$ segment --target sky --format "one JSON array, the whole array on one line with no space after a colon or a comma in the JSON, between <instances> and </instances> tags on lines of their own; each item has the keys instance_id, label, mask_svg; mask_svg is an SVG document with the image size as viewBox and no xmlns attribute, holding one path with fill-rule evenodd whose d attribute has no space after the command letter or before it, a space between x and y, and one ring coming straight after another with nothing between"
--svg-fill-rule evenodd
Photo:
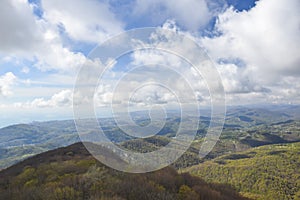
<instances>
[{"instance_id":1,"label":"sky","mask_svg":"<svg viewBox=\"0 0 300 200\"><path fill-rule=\"evenodd\" d=\"M69 119L73 117L73 90L77 75L83 65L90 60L89 53L98 45L126 31L137 28L152 27L169 29L190 38L205 50L217 69L222 81L226 95L226 105L267 104L300 104L300 0L241 0L175 0L171 1L163 0L30 0L1 0L0 11L0 127L11 124L60 119ZM95 95L97 107L103 109L102 116L107 114L106 110L113 100L122 105L122 95L114 96L114 84L127 73L131 66L155 63L162 66L158 69L150 66L137 70L122 83L137 88L142 80L167 80L183 95L188 95L178 74L169 72L170 68L184 74L196 90L195 95L201 106L210 101L205 82L194 77L192 68L176 56L153 50L133 52L116 61L115 65L107 71ZM131 99L138 107L176 103L176 96L166 88L148 85L134 92ZM182 48L187 48L183 43Z\"/></svg>"}]
</instances>

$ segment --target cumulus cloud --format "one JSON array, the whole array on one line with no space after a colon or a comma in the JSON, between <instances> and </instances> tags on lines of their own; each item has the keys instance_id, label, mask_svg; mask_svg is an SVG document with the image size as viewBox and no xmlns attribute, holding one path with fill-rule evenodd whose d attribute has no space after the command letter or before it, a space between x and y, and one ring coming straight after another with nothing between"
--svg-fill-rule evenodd
<instances>
[{"instance_id":1,"label":"cumulus cloud","mask_svg":"<svg viewBox=\"0 0 300 200\"><path fill-rule=\"evenodd\" d=\"M86 42L92 42L96 43L101 42L108 38L110 36L114 34L120 33L123 29L123 23L116 19L115 15L110 11L109 4L95 0L67 0L62 3L60 0L43 0L42 5L44 12L44 17L52 23L63 27L67 34L73 39Z\"/></svg>"},{"instance_id":2,"label":"cumulus cloud","mask_svg":"<svg viewBox=\"0 0 300 200\"><path fill-rule=\"evenodd\" d=\"M33 62L37 61L36 66L37 67L42 70L48 70L69 71L78 68L83 62L85 58L81 53L75 53L64 47L60 38L58 27L51 24L43 19L38 19L33 13L33 6L24 0L5 0L1 2L0 15L0 23L1 27L0 32L1 37L0 40L1 45L0 50L3 54L25 59Z\"/></svg>"},{"instance_id":3,"label":"cumulus cloud","mask_svg":"<svg viewBox=\"0 0 300 200\"><path fill-rule=\"evenodd\" d=\"M299 10L300 4L299 0L293 0L286 2L279 0L269 1L271 0L262 0L257 2L257 5L248 11L238 12L231 8L222 14L220 14L216 26L216 30L222 35L211 38L206 37L201 41L208 50L211 56L217 60L223 58L229 59L240 58L247 64L252 66L261 79L276 78L281 74L288 75L300 75L300 24L300 14Z\"/></svg>"},{"instance_id":4,"label":"cumulus cloud","mask_svg":"<svg viewBox=\"0 0 300 200\"><path fill-rule=\"evenodd\" d=\"M162 23L168 19L173 19L179 23L183 27L193 31L197 30L202 27L206 25L211 18L212 14L209 10L208 6L205 0L184 0L173 2L175 1L157 0L151 0L153 1L145 0L137 0L134 10L134 14L139 15L137 16L145 15L146 18L150 16L151 20L156 20L158 25Z\"/></svg>"},{"instance_id":5,"label":"cumulus cloud","mask_svg":"<svg viewBox=\"0 0 300 200\"><path fill-rule=\"evenodd\" d=\"M1 35L0 40L1 45L0 47L0 51L4 53L18 53L22 51L23 55L25 50L33 50L36 48L36 44L39 44L43 39L37 24L35 17L33 16L31 7L28 5L27 1L21 0L2 0L0 8L0 26L1 24L0 35Z\"/></svg>"},{"instance_id":6,"label":"cumulus cloud","mask_svg":"<svg viewBox=\"0 0 300 200\"><path fill-rule=\"evenodd\" d=\"M103 80L106 84L100 86L96 98L99 105L119 104L125 106L129 104L132 106L148 106L158 104L162 105L173 104L178 101L183 104L196 103L209 100L209 92L205 81L195 69L184 59L173 53L160 50L165 48L174 50L179 48L187 53L194 51L190 49L190 43L185 43L177 38L173 38L174 34L164 31L160 28L150 36L151 42L159 49L146 49L135 51L126 55L129 57L124 59L129 63L123 63L123 73L120 73L120 69L111 69L111 73L115 73L114 79ZM134 44L136 48L147 46L146 42L135 40ZM168 28L170 24L170 20L162 27ZM177 29L174 23L171 28ZM196 55L198 57L203 55Z\"/></svg>"},{"instance_id":7,"label":"cumulus cloud","mask_svg":"<svg viewBox=\"0 0 300 200\"><path fill-rule=\"evenodd\" d=\"M300 102L296 91L299 90L300 62L300 14L299 12L300 2L296 0L292 0L287 3L279 0L261 0L256 2L256 6L247 11L238 12L233 8L229 8L224 12L219 15L214 31L219 34L211 37L196 38L207 50L209 54L214 60L219 71L222 77L225 88L228 93L227 98L228 102L236 104L269 102L275 103Z\"/></svg>"},{"instance_id":8,"label":"cumulus cloud","mask_svg":"<svg viewBox=\"0 0 300 200\"><path fill-rule=\"evenodd\" d=\"M6 55L12 55L16 57L21 58L35 62L34 66L43 71L54 70L62 72L71 72L76 70L86 61L86 57L81 52L74 52L63 42L62 32L66 32L68 36L75 40L87 42L98 42L102 41L111 35L122 31L122 23L118 21L110 11L108 4L93 0L84 1L80 0L72 1L66 1L63 3L60 1L42 1L43 11L44 15L40 18L34 15L33 10L35 5L31 4L24 0L5 0L1 2L0 15L0 23L1 27L0 32L1 37L0 40L0 52Z\"/></svg>"},{"instance_id":9,"label":"cumulus cloud","mask_svg":"<svg viewBox=\"0 0 300 200\"><path fill-rule=\"evenodd\" d=\"M21 103L15 103L15 107L28 108L49 108L66 107L70 107L72 104L73 93L71 90L67 89L68 90L63 90L59 92L54 94L51 98L47 99L43 98L37 98L29 102L24 103L20 102Z\"/></svg>"},{"instance_id":10,"label":"cumulus cloud","mask_svg":"<svg viewBox=\"0 0 300 200\"><path fill-rule=\"evenodd\" d=\"M239 93L264 92L262 93L267 92L265 93L271 92L271 90L261 85L258 80L255 80L254 74L246 68L242 67L238 67L237 65L233 64L221 64L217 66L221 75L225 90L228 93Z\"/></svg>"},{"instance_id":11,"label":"cumulus cloud","mask_svg":"<svg viewBox=\"0 0 300 200\"><path fill-rule=\"evenodd\" d=\"M17 77L11 72L7 72L7 73L1 76L0 77L0 96L4 96L5 97L13 94L12 90L12 86L16 83L17 79Z\"/></svg>"},{"instance_id":12,"label":"cumulus cloud","mask_svg":"<svg viewBox=\"0 0 300 200\"><path fill-rule=\"evenodd\" d=\"M238 12L231 7L219 14L214 31L215 35L208 37L197 37L195 32L205 26L214 14L212 10L212 1L196 0L169 1L159 0L138 0L129 5L135 5L131 16L142 18L146 23L150 20L156 20L153 24L157 25L167 21L162 27L184 34L197 41L207 49L208 53L215 62L223 81L228 101L238 104L249 101L254 102L267 101L276 103L283 102L300 102L299 96L300 87L299 83L300 69L300 17L299 10L300 4L298 0L291 0L287 3L279 0L258 0L256 6L247 11ZM3 0L0 9L0 25L5 28L0 28L0 53L12 58L18 58L22 63L22 58L31 60L40 71L62 72L75 72L87 59L82 53L72 51L72 44L84 44L96 43L122 31L126 24L117 19L117 13L113 13L108 1L84 0L67 0L63 2L56 0L41 0L41 8L44 14L38 17L33 14L33 3L23 0ZM163 52L148 50L132 52L130 59L132 65L162 64L170 68L157 65L147 66L139 70L133 71L121 84L122 88L117 95L112 91L115 89L113 83L124 75L121 70L126 71L125 65L116 69L112 69L104 85L96 94L96 105L105 107L111 103L122 104L129 94L143 83L161 81L165 85L173 87L179 95L189 97L186 81L195 89L194 93L199 101L209 102L209 92L205 78L213 81L214 77L200 77L198 73L180 57ZM132 102L138 104L166 104L175 100L172 94L156 86L142 88L132 95ZM15 105L29 107L59 107L70 106L72 102L70 90L64 90L48 98L37 98L29 102ZM187 46L185 41L174 38L160 37L161 26L150 40L158 47L173 47L180 52L197 57L204 56L195 53L192 46ZM0 77L0 95L5 96L12 94L12 86L17 80L13 73L8 73ZM45 80L52 75L41 78L46 82L52 82L57 85L72 84L73 80L68 73L60 73L60 75L55 74L51 80ZM95 76L92 70L85 75L88 83ZM24 76L30 71L30 75L34 70L24 67L22 71ZM125 40L124 45L145 45ZM63 76L68 74L68 80Z\"/></svg>"},{"instance_id":13,"label":"cumulus cloud","mask_svg":"<svg viewBox=\"0 0 300 200\"><path fill-rule=\"evenodd\" d=\"M299 77L287 76L286 77L282 77L275 85L274 83L272 87L271 85L272 93L269 98L270 98L271 102L276 103L283 103L299 104L300 102L300 84Z\"/></svg>"},{"instance_id":14,"label":"cumulus cloud","mask_svg":"<svg viewBox=\"0 0 300 200\"><path fill-rule=\"evenodd\" d=\"M132 104L136 104L142 106L154 105L159 104L165 104L175 102L177 101L176 96L166 89L156 85L145 85L145 86L136 91L131 95L130 102Z\"/></svg>"},{"instance_id":15,"label":"cumulus cloud","mask_svg":"<svg viewBox=\"0 0 300 200\"><path fill-rule=\"evenodd\" d=\"M101 84L97 89L97 90L94 96L95 105L99 107L101 107L106 106L111 104L113 100L113 89L111 85L107 84Z\"/></svg>"},{"instance_id":16,"label":"cumulus cloud","mask_svg":"<svg viewBox=\"0 0 300 200\"><path fill-rule=\"evenodd\" d=\"M64 47L59 43L53 43L49 42L51 43L46 43L47 48L42 49L41 48L39 52L36 52L36 53L38 60L35 64L34 66L41 70L41 71L56 70L62 72L72 72L78 70L81 65L86 61L86 57L81 53L75 53L69 50L68 48Z\"/></svg>"}]
</instances>

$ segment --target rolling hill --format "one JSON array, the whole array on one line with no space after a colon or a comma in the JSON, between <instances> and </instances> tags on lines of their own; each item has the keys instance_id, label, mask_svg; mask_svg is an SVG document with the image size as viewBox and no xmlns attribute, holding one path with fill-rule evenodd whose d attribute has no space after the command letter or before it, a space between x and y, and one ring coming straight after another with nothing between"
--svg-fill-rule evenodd
<instances>
[{"instance_id":1,"label":"rolling hill","mask_svg":"<svg viewBox=\"0 0 300 200\"><path fill-rule=\"evenodd\" d=\"M223 132L218 143L208 157L210 159L225 154L238 151L242 151L250 148L268 144L285 143L300 141L300 121L296 119L290 114L292 109L290 107L276 108L275 110L263 108L229 107ZM80 141L73 120L65 120L63 121L35 122L28 124L19 124L6 127L0 129L0 169L5 168L19 161L36 154L60 147L69 145ZM103 118L99 120L105 133L111 140L117 144L126 145L134 147L134 144L129 145L125 143L134 139L133 144L138 141L122 132L111 118ZM186 167L189 165L198 163L197 156L199 147L206 133L207 128L209 124L210 117L201 116L197 137L192 149L182 160L186 160L186 164L177 166L177 168ZM157 134L169 138L173 137L180 121L174 110L170 115L164 128ZM147 122L147 117L145 113L139 112L133 114L134 119L139 124ZM289 114L285 114L284 108L286 108Z\"/></svg>"},{"instance_id":2,"label":"rolling hill","mask_svg":"<svg viewBox=\"0 0 300 200\"><path fill-rule=\"evenodd\" d=\"M268 145L251 149L243 152L235 153L224 155L189 168L183 171L189 172L194 175L198 176L209 182L217 182L230 184L243 194L254 199L261 199L265 200L272 199L280 200L291 199L300 199L300 143L293 143L289 144L284 144Z\"/></svg>"},{"instance_id":3,"label":"rolling hill","mask_svg":"<svg viewBox=\"0 0 300 200\"><path fill-rule=\"evenodd\" d=\"M199 178L191 176L187 173L179 174L173 168L169 167L163 169L155 172L143 174L131 174L119 172L109 168L96 161L87 151L81 142L76 144L42 153L25 160L4 170L0 171L0 199L16 199L20 200L25 199L71 199L75 200L80 199L112 199L117 200L126 199L130 200L141 199L150 200L154 199L175 200L197 199L228 200L246 200L247 198L243 197L227 185L208 183ZM110 153L108 149L106 152Z\"/></svg>"}]
</instances>

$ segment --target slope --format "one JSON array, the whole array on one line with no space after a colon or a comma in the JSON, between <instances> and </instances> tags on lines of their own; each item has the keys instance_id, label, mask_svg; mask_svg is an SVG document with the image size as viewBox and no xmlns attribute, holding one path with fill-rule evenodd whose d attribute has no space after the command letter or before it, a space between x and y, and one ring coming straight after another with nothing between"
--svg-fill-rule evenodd
<instances>
[{"instance_id":1,"label":"slope","mask_svg":"<svg viewBox=\"0 0 300 200\"><path fill-rule=\"evenodd\" d=\"M183 174L179 174L172 168L168 167L152 173L140 174L131 174L119 172L109 168L96 161L86 150L81 143L77 143L70 146L57 149L40 154L25 160L0 172L0 199L68 199L113 199L117 200L126 199L173 199L204 199L241 200L246 198L242 197L230 187L228 185L207 183L198 177L193 177L187 173ZM108 149L106 153L112 153Z\"/></svg>"},{"instance_id":2,"label":"slope","mask_svg":"<svg viewBox=\"0 0 300 200\"><path fill-rule=\"evenodd\" d=\"M235 187L239 191L245 194L249 197L260 199L275 199L279 200L288 199L300 199L300 143L290 143L292 144L268 145L251 149L244 152L237 153L221 156L217 158L189 168L184 170L192 174L200 177L209 182L227 183Z\"/></svg>"}]
</instances>

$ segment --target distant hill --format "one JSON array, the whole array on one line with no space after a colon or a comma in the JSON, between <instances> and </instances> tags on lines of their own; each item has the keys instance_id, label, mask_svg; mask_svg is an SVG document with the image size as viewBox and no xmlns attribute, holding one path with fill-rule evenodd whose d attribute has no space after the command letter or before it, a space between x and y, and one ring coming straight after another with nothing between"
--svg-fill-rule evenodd
<instances>
[{"instance_id":1,"label":"distant hill","mask_svg":"<svg viewBox=\"0 0 300 200\"><path fill-rule=\"evenodd\" d=\"M247 200L227 185L221 184L207 183L201 179L190 175L187 173L179 174L173 169L169 167L163 169L155 172L142 174L131 174L119 172L109 168L96 161L87 151L84 147L82 143L77 143L70 146L53 150L34 156L4 170L0 171L0 199L16 199L20 200L25 199L64 199L68 200L87 199L110 199L119 200L124 199L133 200L137 199L150 200L156 199L173 200L213 199L214 200Z\"/></svg>"},{"instance_id":2,"label":"distant hill","mask_svg":"<svg viewBox=\"0 0 300 200\"><path fill-rule=\"evenodd\" d=\"M29 124L21 124L13 125L0 129L0 169L7 167L13 164L30 156L52 149L72 144L79 141L79 138L76 131L74 123L72 120L67 120L65 121L37 122Z\"/></svg>"},{"instance_id":3,"label":"distant hill","mask_svg":"<svg viewBox=\"0 0 300 200\"><path fill-rule=\"evenodd\" d=\"M297 119L299 120L300 118L300 105L267 105L263 106L267 109L274 111L281 112L282 112L290 116L292 116L292 118Z\"/></svg>"},{"instance_id":4,"label":"distant hill","mask_svg":"<svg viewBox=\"0 0 300 200\"><path fill-rule=\"evenodd\" d=\"M74 122L73 120L64 120L62 121L36 122L28 124L21 124L13 125L0 129L0 147L22 146L27 145L34 145L45 144L57 146L58 145L65 145L72 144L76 139L78 142L78 138ZM68 141L72 139L74 141Z\"/></svg>"},{"instance_id":5,"label":"distant hill","mask_svg":"<svg viewBox=\"0 0 300 200\"><path fill-rule=\"evenodd\" d=\"M233 107L228 109L227 113L226 122L228 124L236 124L243 127L249 126L253 126L263 124L269 124L284 121L292 118L292 116L288 114L283 111L281 111L270 109L263 108L257 107L259 108L243 107Z\"/></svg>"},{"instance_id":6,"label":"distant hill","mask_svg":"<svg viewBox=\"0 0 300 200\"><path fill-rule=\"evenodd\" d=\"M269 107L264 108L254 107L232 107L228 108L227 116L222 134L217 145L207 158L210 159L228 153L245 150L250 148L269 144L286 143L300 141L300 121L293 117L291 111L298 108L297 106ZM19 124L6 127L0 129L0 169L6 168L19 161L42 152L60 147L66 146L80 141L73 120L65 120L61 121L35 122L28 124ZM189 152L181 158L182 162L175 163L177 168L185 167L199 163L197 148L198 150L209 125L210 117L203 115L200 119L199 127L195 143ZM117 126L112 118L100 118L99 122L108 138L117 144L130 146L135 148L133 143L140 141L126 134ZM172 111L169 115L165 126L157 135L162 136L169 139L174 137L180 122L180 118L178 118L178 111ZM136 112L132 114L134 120L139 124L143 124L149 122L147 113L143 112ZM190 116L194 121L196 116ZM153 148L153 143L149 147Z\"/></svg>"},{"instance_id":7,"label":"distant hill","mask_svg":"<svg viewBox=\"0 0 300 200\"><path fill-rule=\"evenodd\" d=\"M209 182L228 183L247 196L252 198L265 200L272 199L280 200L289 199L300 199L300 143L290 143L292 144L269 145L255 148L242 152L225 155L189 168L186 170L192 174L200 177Z\"/></svg>"}]
</instances>

